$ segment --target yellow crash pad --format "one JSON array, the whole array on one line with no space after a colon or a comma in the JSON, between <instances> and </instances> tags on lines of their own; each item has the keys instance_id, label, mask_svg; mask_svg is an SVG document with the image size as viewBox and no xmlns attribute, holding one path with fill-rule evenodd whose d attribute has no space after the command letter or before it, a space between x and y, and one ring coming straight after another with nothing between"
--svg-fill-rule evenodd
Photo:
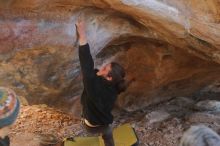
<instances>
[{"instance_id":1,"label":"yellow crash pad","mask_svg":"<svg viewBox=\"0 0 220 146\"><path fill-rule=\"evenodd\" d=\"M130 124L125 124L113 130L113 135L115 143L115 146L137 146L138 140L134 131ZM65 140L64 142L64 146L105 146L103 140L101 136L97 137L76 137L75 136L74 141L69 140Z\"/></svg>"}]
</instances>

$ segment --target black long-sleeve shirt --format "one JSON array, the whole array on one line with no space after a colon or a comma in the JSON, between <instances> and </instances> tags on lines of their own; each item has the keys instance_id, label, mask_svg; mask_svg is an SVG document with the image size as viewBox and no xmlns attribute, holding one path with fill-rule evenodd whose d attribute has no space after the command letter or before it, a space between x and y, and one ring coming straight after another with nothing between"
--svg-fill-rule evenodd
<instances>
[{"instance_id":1,"label":"black long-sleeve shirt","mask_svg":"<svg viewBox=\"0 0 220 146\"><path fill-rule=\"evenodd\" d=\"M84 89L81 98L81 103L83 107L83 114L84 118L88 120L91 124L96 125L107 125L112 123L113 121L113 117L111 113L114 104L117 97L117 92L114 86L108 81L102 77L96 75L97 71L94 67L94 62L91 55L90 50L90 48L88 44L84 45L79 47L79 56L80 62L83 78Z\"/></svg>"}]
</instances>

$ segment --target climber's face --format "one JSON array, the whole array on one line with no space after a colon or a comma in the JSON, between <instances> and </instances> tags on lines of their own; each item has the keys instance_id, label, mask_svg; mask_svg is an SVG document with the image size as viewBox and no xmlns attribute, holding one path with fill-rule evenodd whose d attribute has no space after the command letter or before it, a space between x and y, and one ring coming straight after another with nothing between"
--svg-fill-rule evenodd
<instances>
[{"instance_id":1,"label":"climber's face","mask_svg":"<svg viewBox=\"0 0 220 146\"><path fill-rule=\"evenodd\" d=\"M100 68L100 69L96 74L99 76L101 76L110 81L112 80L112 77L109 76L109 72L111 71L111 64L110 63L106 65Z\"/></svg>"}]
</instances>

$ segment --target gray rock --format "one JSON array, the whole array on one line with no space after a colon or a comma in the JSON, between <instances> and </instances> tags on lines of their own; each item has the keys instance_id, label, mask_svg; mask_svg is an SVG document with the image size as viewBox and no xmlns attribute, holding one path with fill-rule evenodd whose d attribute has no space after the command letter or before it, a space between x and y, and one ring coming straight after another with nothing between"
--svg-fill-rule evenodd
<instances>
[{"instance_id":1,"label":"gray rock","mask_svg":"<svg viewBox=\"0 0 220 146\"><path fill-rule=\"evenodd\" d=\"M171 105L175 105L181 107L189 107L193 105L194 103L195 105L195 101L187 97L176 97L176 98L172 100L167 104Z\"/></svg>"},{"instance_id":2,"label":"gray rock","mask_svg":"<svg viewBox=\"0 0 220 146\"><path fill-rule=\"evenodd\" d=\"M212 100L206 100L198 102L195 106L195 109L202 111L220 111L220 101Z\"/></svg>"},{"instance_id":3,"label":"gray rock","mask_svg":"<svg viewBox=\"0 0 220 146\"><path fill-rule=\"evenodd\" d=\"M161 122L168 119L170 116L170 114L163 110L160 110L151 112L148 114L146 116L147 121L151 124Z\"/></svg>"},{"instance_id":4,"label":"gray rock","mask_svg":"<svg viewBox=\"0 0 220 146\"><path fill-rule=\"evenodd\" d=\"M220 136L215 132L211 129L203 125L199 125L197 126L193 126L185 132L182 138L181 137L180 145L178 146L220 146Z\"/></svg>"}]
</instances>

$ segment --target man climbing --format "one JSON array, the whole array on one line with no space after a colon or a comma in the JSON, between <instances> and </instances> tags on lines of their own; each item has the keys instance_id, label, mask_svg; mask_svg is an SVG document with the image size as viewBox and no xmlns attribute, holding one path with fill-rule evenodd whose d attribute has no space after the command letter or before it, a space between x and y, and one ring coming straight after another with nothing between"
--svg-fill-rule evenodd
<instances>
[{"instance_id":1,"label":"man climbing","mask_svg":"<svg viewBox=\"0 0 220 146\"><path fill-rule=\"evenodd\" d=\"M98 133L102 134L102 137L106 146L114 146L114 143L111 125L113 121L113 117L111 113L118 94L122 93L126 88L126 84L124 79L125 75L125 69L117 63L113 62L110 63L101 68L100 70L94 69L94 62L91 55L90 51L90 47L87 41L84 22L80 18L76 24L76 27L78 35L79 45L79 57L83 78L84 89L81 98L81 103L83 108L82 117L83 126L85 127L87 131L94 134Z\"/></svg>"},{"instance_id":2,"label":"man climbing","mask_svg":"<svg viewBox=\"0 0 220 146\"><path fill-rule=\"evenodd\" d=\"M11 129L11 126L15 121L18 115L20 106L19 100L17 98L15 93L11 90L7 88L0 87L0 146L8 146L10 145L10 141L8 135Z\"/></svg>"}]
</instances>

